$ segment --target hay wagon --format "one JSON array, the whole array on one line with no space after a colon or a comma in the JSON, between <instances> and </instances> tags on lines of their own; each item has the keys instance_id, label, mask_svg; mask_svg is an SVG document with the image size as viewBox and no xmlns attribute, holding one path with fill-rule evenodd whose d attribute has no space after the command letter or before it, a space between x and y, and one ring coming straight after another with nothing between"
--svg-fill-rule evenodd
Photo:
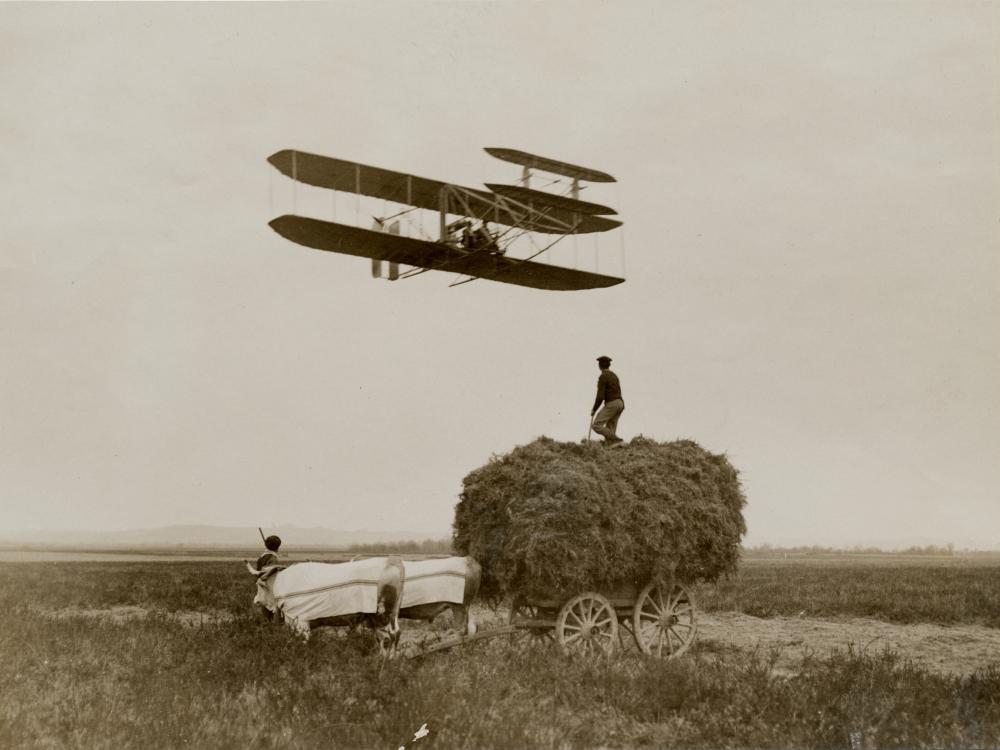
<instances>
[{"instance_id":1,"label":"hay wagon","mask_svg":"<svg viewBox=\"0 0 1000 750\"><path fill-rule=\"evenodd\" d=\"M458 636L418 649L416 656L492 637L527 633L535 643L553 642L564 654L612 654L627 647L626 632L642 653L661 658L673 658L685 653L697 635L697 617L695 603L689 588L675 581L663 586L651 582L642 587L627 583L606 589L585 591L569 597L540 593L515 597L506 626L492 628L470 635Z\"/></svg>"}]
</instances>

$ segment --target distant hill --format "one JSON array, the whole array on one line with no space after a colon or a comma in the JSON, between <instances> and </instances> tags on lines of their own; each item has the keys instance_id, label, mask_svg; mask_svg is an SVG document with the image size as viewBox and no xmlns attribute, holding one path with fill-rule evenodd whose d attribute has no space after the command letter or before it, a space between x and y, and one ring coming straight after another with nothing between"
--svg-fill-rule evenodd
<instances>
[{"instance_id":1,"label":"distant hill","mask_svg":"<svg viewBox=\"0 0 1000 750\"><path fill-rule=\"evenodd\" d=\"M20 544L109 548L122 547L254 547L262 544L257 527L230 527L199 525L175 525L155 528L114 531L51 531L39 530L17 531L0 531L0 543L10 545ZM283 549L306 548L342 548L352 545L385 542L421 541L427 539L445 539L450 537L450 530L399 531L341 530L318 527L299 527L290 525L264 529L264 534L276 534L282 538Z\"/></svg>"}]
</instances>

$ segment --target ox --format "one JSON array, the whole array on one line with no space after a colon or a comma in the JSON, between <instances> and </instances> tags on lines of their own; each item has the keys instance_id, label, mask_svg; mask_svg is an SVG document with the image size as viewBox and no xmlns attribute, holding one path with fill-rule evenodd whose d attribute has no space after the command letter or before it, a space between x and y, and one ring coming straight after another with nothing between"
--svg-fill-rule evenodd
<instances>
[{"instance_id":1,"label":"ox","mask_svg":"<svg viewBox=\"0 0 1000 750\"><path fill-rule=\"evenodd\" d=\"M364 622L376 632L382 652L394 650L399 641L400 631L398 620L404 589L405 571L400 557L393 556L366 559L343 563L300 562L286 566L274 565L258 570L247 563L247 568L257 579L257 593L253 602L260 606L268 617L278 616L307 639L312 628L328 626L355 626Z\"/></svg>"},{"instance_id":2,"label":"ox","mask_svg":"<svg viewBox=\"0 0 1000 750\"><path fill-rule=\"evenodd\" d=\"M470 635L475 633L476 629L469 609L480 587L481 567L473 557L450 557L403 562L406 572L406 587L404 591L399 616L405 619L433 621L439 614L450 609L456 629Z\"/></svg>"}]
</instances>

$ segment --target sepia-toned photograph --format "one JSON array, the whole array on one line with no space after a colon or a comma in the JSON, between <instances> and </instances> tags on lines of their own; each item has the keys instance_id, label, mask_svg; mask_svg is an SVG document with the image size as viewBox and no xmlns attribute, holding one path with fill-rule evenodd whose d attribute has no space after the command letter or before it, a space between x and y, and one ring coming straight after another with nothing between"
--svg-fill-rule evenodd
<instances>
[{"instance_id":1,"label":"sepia-toned photograph","mask_svg":"<svg viewBox=\"0 0 1000 750\"><path fill-rule=\"evenodd\" d=\"M991 1L675 0L348 0L325 2L0 2L0 607L0 749L432 750L1000 748L1000 4Z\"/></svg>"}]
</instances>

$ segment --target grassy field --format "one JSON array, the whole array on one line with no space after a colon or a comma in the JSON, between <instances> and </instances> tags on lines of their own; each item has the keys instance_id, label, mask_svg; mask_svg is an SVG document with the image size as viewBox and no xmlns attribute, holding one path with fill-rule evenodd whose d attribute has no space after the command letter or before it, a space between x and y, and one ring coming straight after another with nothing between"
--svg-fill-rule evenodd
<instances>
[{"instance_id":1,"label":"grassy field","mask_svg":"<svg viewBox=\"0 0 1000 750\"><path fill-rule=\"evenodd\" d=\"M898 654L850 651L804 659L794 676L779 676L773 668L774 654L715 650L706 644L676 662L660 662L628 654L610 661L570 661L547 649L504 638L412 660L380 661L366 636L327 632L303 643L283 628L262 624L248 613L252 581L238 563L23 563L0 568L0 601L7 616L0 640L0 748L43 747L105 748L190 747L221 748L445 748L674 747L953 748L1000 747L1000 669L994 666L957 678L919 670ZM905 600L920 593L919 617L946 623L996 623L998 565L789 563L752 561L735 580L699 591L705 609L739 609L762 616L781 613L852 614L912 622L917 616ZM97 614L118 607L150 612L146 617L121 619ZM411 744L413 733L425 723L431 734Z\"/></svg>"},{"instance_id":2,"label":"grassy field","mask_svg":"<svg viewBox=\"0 0 1000 750\"><path fill-rule=\"evenodd\" d=\"M1000 560L996 557L968 558L954 557L852 556L787 559L775 558L753 558L744 560L736 577L711 586L700 586L697 591L698 605L707 610L736 611L760 617L787 616L859 616L901 623L980 624L1000 628Z\"/></svg>"},{"instance_id":3,"label":"grassy field","mask_svg":"<svg viewBox=\"0 0 1000 750\"><path fill-rule=\"evenodd\" d=\"M980 624L1000 628L1000 561L995 558L903 558L889 556L795 560L759 558L744 562L735 578L695 588L699 608L708 611L736 611L760 617L787 616L859 616L901 623ZM57 562L8 565L0 568L0 604L8 608L28 601L50 610L71 607L98 608L130 605L176 611L244 612L253 585L242 564L234 561L158 562Z\"/></svg>"}]
</instances>

